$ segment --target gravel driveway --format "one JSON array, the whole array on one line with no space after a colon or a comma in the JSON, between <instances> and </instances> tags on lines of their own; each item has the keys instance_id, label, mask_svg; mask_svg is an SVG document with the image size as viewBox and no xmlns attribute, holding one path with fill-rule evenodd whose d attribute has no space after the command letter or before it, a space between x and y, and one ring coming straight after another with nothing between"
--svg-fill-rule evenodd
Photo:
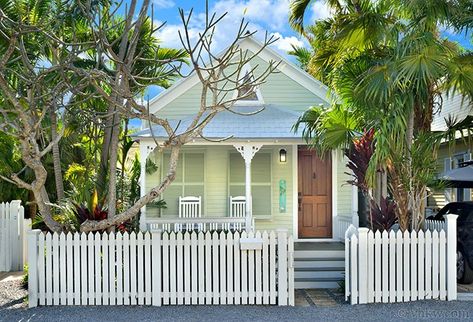
<instances>
[{"instance_id":1,"label":"gravel driveway","mask_svg":"<svg viewBox=\"0 0 473 322\"><path fill-rule=\"evenodd\" d=\"M296 307L234 306L193 306L141 307L137 306L125 307L110 307L106 306L94 307L76 307L72 306L40 307L28 310L25 301L26 291L21 289L19 280L0 281L0 321L44 321L48 322L63 321L71 322L76 321L124 321L128 322L149 321L201 321L249 321L253 322L262 321L378 321L417 321L421 320L430 321L473 320L473 306L471 302L453 302L425 301L396 304L358 305L339 304L335 306L316 306Z\"/></svg>"}]
</instances>

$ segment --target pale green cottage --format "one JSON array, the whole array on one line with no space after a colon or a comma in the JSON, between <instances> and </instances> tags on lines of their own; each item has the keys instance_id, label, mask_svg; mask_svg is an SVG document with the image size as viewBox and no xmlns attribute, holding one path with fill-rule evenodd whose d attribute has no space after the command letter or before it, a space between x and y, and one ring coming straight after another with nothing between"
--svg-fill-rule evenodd
<instances>
[{"instance_id":1,"label":"pale green cottage","mask_svg":"<svg viewBox=\"0 0 473 322\"><path fill-rule=\"evenodd\" d=\"M327 88L322 84L269 48L264 48L251 64L264 67L270 60L282 62L278 67L279 73L271 74L265 83L247 100L238 102L234 108L239 111L254 111L264 107L263 111L255 115L245 116L228 112L220 112L206 127L203 134L207 139L230 138L220 143L197 139L183 148L178 167L177 178L165 192L163 198L167 204L166 210L148 206L142 211L141 224L143 230L155 225L165 228L177 223L182 224L190 211L196 226L222 227L268 229L286 228L298 239L336 240L342 238L346 228L353 222L358 223L356 192L346 181L350 178L347 174L346 161L340 152L334 151L323 160L307 149L299 133L294 133L292 127L300 115L310 106L327 103ZM192 74L162 93L150 102L150 112L185 125L197 110L200 102L201 85L197 77ZM146 191L157 184L166 169L168 155L153 151L156 144L150 132L159 140L164 138L163 132L158 127L144 128L133 136L139 139L142 162L141 184ZM263 46L251 37L240 42L241 49L256 52Z\"/></svg>"}]
</instances>

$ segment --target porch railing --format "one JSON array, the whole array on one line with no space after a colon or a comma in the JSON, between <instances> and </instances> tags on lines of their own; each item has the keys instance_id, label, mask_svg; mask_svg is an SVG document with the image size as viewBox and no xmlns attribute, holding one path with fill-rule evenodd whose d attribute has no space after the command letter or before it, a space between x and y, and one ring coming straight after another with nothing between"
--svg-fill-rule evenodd
<instances>
[{"instance_id":1,"label":"porch railing","mask_svg":"<svg viewBox=\"0 0 473 322\"><path fill-rule=\"evenodd\" d=\"M243 217L202 217L200 218L159 218L147 219L146 222L147 230L152 231L159 230L168 232L201 231L230 230L238 231L246 229L245 224L246 219ZM254 220L252 226L248 228L251 230L254 228Z\"/></svg>"}]
</instances>

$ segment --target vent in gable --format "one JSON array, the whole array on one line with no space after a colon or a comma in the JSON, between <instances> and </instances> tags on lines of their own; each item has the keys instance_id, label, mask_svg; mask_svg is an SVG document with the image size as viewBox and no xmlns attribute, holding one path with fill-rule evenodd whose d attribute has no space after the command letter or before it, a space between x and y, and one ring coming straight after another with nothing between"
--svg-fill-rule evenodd
<instances>
[{"instance_id":1,"label":"vent in gable","mask_svg":"<svg viewBox=\"0 0 473 322\"><path fill-rule=\"evenodd\" d=\"M248 104L255 105L263 104L263 100L258 86L254 86L254 77L250 66L248 65L243 68L242 73L244 76L238 80L239 84L237 93L236 91L234 97L242 97L235 103L242 105Z\"/></svg>"}]
</instances>

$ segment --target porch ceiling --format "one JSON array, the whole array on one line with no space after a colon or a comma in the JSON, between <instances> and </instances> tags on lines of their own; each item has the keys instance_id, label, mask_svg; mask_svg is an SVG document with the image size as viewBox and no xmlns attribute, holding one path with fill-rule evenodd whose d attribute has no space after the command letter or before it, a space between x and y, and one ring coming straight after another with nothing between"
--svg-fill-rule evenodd
<instances>
[{"instance_id":1,"label":"porch ceiling","mask_svg":"<svg viewBox=\"0 0 473 322\"><path fill-rule=\"evenodd\" d=\"M203 130L203 136L206 138L215 139L231 137L234 139L301 139L301 131L295 133L292 128L297 121L300 115L298 113L279 108L271 105L263 106L236 106L232 109L239 113L254 113L264 107L262 111L258 113L250 115L246 115L238 114L227 111L218 113L214 118ZM161 126L153 126L151 131L149 128L135 133L131 136L135 138L150 138L152 133L157 138L166 138L167 136L165 132ZM178 134L184 132L194 118L190 117L182 120L177 131ZM171 120L171 126L176 127L179 121L177 120Z\"/></svg>"}]
</instances>

